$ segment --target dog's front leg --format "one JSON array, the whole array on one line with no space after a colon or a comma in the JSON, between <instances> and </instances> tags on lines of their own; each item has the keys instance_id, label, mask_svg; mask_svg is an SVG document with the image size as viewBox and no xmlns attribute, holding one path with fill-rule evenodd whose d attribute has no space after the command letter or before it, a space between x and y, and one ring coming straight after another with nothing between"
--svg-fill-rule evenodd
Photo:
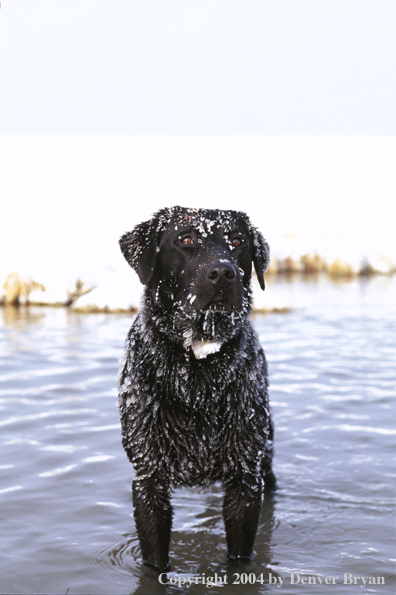
<instances>
[{"instance_id":1,"label":"dog's front leg","mask_svg":"<svg viewBox=\"0 0 396 595\"><path fill-rule=\"evenodd\" d=\"M260 516L262 500L262 482L260 477L248 478L239 476L229 479L224 482L225 493L224 497L223 510L225 524L228 553L230 558L250 558L252 554L254 542Z\"/></svg>"},{"instance_id":2,"label":"dog's front leg","mask_svg":"<svg viewBox=\"0 0 396 595\"><path fill-rule=\"evenodd\" d=\"M169 546L172 522L172 508L170 502L170 490L168 486L158 481L153 476L147 477L133 479L132 487L134 516L142 554L145 563L155 567L162 571L169 569Z\"/></svg>"}]
</instances>

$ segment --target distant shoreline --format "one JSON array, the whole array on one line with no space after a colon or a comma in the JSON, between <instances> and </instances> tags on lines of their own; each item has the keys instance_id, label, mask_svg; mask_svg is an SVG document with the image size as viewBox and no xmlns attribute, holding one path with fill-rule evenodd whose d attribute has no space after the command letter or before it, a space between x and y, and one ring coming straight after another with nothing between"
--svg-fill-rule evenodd
<instances>
[{"instance_id":1,"label":"distant shoreline","mask_svg":"<svg viewBox=\"0 0 396 595\"><path fill-rule=\"evenodd\" d=\"M65 300L49 299L43 286L31 280L26 281L14 273L7 278L8 282L3 290L7 295L3 295L0 301L0 307L22 308L35 307L66 308L78 313L136 314L139 308L140 297L143 287L135 281L132 292L126 287L118 284L119 280L116 272L105 282L95 287L87 289L82 282L78 283L74 293L68 293ZM384 272L374 270L369 266L357 273L352 270L350 266L314 267L305 266L302 270L294 266L290 261L277 270L273 266L266 272L267 287L279 283L305 282L310 283L326 279L335 283L346 283L358 279L368 279L376 277L392 277L396 271ZM283 313L288 312L294 309L287 304L273 303L267 304L268 297L260 291L256 280L253 275L253 284L255 298L252 310L252 314ZM129 276L136 281L132 272L127 271Z\"/></svg>"}]
</instances>

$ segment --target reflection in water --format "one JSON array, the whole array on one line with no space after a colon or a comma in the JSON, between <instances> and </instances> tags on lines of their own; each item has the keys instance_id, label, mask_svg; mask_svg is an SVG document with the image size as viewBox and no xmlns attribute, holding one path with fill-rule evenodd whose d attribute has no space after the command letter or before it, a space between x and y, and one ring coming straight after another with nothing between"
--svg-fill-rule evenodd
<instances>
[{"instance_id":1,"label":"reflection in water","mask_svg":"<svg viewBox=\"0 0 396 595\"><path fill-rule=\"evenodd\" d=\"M227 564L220 484L205 493L184 489L175 491L173 502L175 512L171 546L172 571L165 586L159 583L157 574L142 564L132 516L131 489L132 469L122 448L115 387L118 362L131 321L129 315L80 315L60 309L2 308L0 332L0 435L1 453L0 497L2 516L0 593L119 593L156 594L188 592L192 595L208 593L255 594L269 591L268 576L283 578L282 594L294 593L303 586L290 584L290 574L339 577L336 592L318 584L310 594L366 592L359 586L342 584L343 574L384 577L385 586L371 585L369 593L394 593L394 458L396 438L394 407L396 337L394 280L375 279L341 285L328 282L269 284L268 290L292 295L297 309L289 313L253 317L269 361L271 402L275 425L275 469L280 489L265 500L253 560L245 564ZM209 578L227 576L230 588L195 585L180 590L176 577ZM232 584L241 574L257 578L255 584Z\"/></svg>"},{"instance_id":2,"label":"reflection in water","mask_svg":"<svg viewBox=\"0 0 396 595\"><path fill-rule=\"evenodd\" d=\"M47 312L43 309L34 309L26 307L17 307L10 305L2 307L1 309L2 318L4 327L12 327L17 328L22 326L20 325L31 324L37 324L45 318Z\"/></svg>"}]
</instances>

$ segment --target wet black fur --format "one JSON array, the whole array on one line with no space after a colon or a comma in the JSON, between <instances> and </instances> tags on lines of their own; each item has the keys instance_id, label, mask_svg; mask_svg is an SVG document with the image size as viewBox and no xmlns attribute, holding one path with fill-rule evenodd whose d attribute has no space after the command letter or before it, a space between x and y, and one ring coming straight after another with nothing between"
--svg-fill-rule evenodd
<instances>
[{"instance_id":1,"label":"wet black fur","mask_svg":"<svg viewBox=\"0 0 396 595\"><path fill-rule=\"evenodd\" d=\"M267 363L257 336L249 320L251 305L250 277L253 261L260 285L264 290L264 274L269 262L269 248L263 237L242 212L174 207L160 211L120 239L122 252L145 286L141 307L128 335L119 380L119 403L124 448L136 471L132 487L135 520L144 562L163 570L169 567L168 555L172 521L171 492L176 486L205 486L220 479L224 488L223 508L228 554L232 558L249 558L252 553L264 492L275 487L275 478L271 469L273 434L268 401ZM218 350L199 357L203 340Z\"/></svg>"}]
</instances>

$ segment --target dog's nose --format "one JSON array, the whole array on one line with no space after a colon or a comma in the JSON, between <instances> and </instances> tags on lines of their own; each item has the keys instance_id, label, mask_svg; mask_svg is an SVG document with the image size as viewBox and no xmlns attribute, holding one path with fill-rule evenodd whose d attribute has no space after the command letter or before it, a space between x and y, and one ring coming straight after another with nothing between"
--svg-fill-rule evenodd
<instances>
[{"instance_id":1,"label":"dog's nose","mask_svg":"<svg viewBox=\"0 0 396 595\"><path fill-rule=\"evenodd\" d=\"M216 262L209 266L206 272L206 276L208 280L215 284L224 283L229 283L235 281L236 277L236 270L234 266L229 262Z\"/></svg>"}]
</instances>

